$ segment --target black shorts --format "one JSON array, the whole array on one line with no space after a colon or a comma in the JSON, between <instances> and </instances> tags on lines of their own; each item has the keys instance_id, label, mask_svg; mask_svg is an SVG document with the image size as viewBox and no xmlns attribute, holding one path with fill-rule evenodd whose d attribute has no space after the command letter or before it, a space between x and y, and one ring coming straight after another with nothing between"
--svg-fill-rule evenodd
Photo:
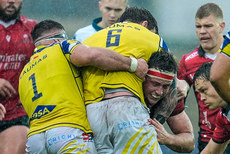
<instances>
[{"instance_id":1,"label":"black shorts","mask_svg":"<svg viewBox=\"0 0 230 154\"><path fill-rule=\"evenodd\" d=\"M29 127L29 120L28 116L22 116L22 117L7 121L0 121L0 133L6 129L12 126L19 125L23 125Z\"/></svg>"}]
</instances>

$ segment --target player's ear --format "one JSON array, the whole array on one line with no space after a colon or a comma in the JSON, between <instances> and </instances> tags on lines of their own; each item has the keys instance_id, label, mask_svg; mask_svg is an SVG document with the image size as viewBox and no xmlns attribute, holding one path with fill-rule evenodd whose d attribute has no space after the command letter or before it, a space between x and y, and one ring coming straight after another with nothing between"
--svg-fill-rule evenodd
<instances>
[{"instance_id":1,"label":"player's ear","mask_svg":"<svg viewBox=\"0 0 230 154\"><path fill-rule=\"evenodd\" d=\"M222 34L226 25L225 22L221 22L220 24L221 30L221 32Z\"/></svg>"},{"instance_id":2,"label":"player's ear","mask_svg":"<svg viewBox=\"0 0 230 154\"><path fill-rule=\"evenodd\" d=\"M99 10L101 11L102 3L100 0L98 3Z\"/></svg>"},{"instance_id":3,"label":"player's ear","mask_svg":"<svg viewBox=\"0 0 230 154\"><path fill-rule=\"evenodd\" d=\"M148 24L148 21L146 19L144 22L143 20L140 24L145 27L147 28Z\"/></svg>"}]
</instances>

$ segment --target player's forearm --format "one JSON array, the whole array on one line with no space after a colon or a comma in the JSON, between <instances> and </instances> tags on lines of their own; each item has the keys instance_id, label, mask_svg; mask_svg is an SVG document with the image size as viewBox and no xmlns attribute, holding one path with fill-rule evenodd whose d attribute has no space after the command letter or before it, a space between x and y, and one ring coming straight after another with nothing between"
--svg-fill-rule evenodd
<instances>
[{"instance_id":1,"label":"player's forearm","mask_svg":"<svg viewBox=\"0 0 230 154\"><path fill-rule=\"evenodd\" d=\"M180 133L182 134L178 134L176 135L170 134L168 140L167 138L167 143L165 145L172 150L176 152L184 153L188 153L192 152L195 147L195 142L194 135L191 133Z\"/></svg>"},{"instance_id":2,"label":"player's forearm","mask_svg":"<svg viewBox=\"0 0 230 154\"><path fill-rule=\"evenodd\" d=\"M94 48L95 52L95 56L92 56L91 62L90 62L92 66L94 66L102 69L105 70L114 71L112 70L124 71L128 71L130 67L131 61L131 59L113 51L107 49L108 51L101 54L97 53L97 48Z\"/></svg>"},{"instance_id":3,"label":"player's forearm","mask_svg":"<svg viewBox=\"0 0 230 154\"><path fill-rule=\"evenodd\" d=\"M218 144L216 143L211 139L206 147L202 150L200 154L222 154L225 150L230 140L225 142L226 143Z\"/></svg>"}]
</instances>

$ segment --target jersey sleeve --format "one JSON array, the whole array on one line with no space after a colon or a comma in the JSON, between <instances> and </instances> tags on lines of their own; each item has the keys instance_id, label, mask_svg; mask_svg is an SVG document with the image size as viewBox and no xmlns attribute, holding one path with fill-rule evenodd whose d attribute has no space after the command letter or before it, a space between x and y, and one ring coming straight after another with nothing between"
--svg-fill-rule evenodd
<instances>
[{"instance_id":1,"label":"jersey sleeve","mask_svg":"<svg viewBox=\"0 0 230 154\"><path fill-rule=\"evenodd\" d=\"M179 63L179 66L177 75L178 79L183 80L185 80L186 73L185 60L185 55L183 55Z\"/></svg>"},{"instance_id":2,"label":"jersey sleeve","mask_svg":"<svg viewBox=\"0 0 230 154\"><path fill-rule=\"evenodd\" d=\"M222 114L220 110L216 118L216 127L214 131L212 139L213 139L213 141L220 144L225 142L230 139L230 132L229 130L230 126L230 122L225 119L225 118Z\"/></svg>"},{"instance_id":3,"label":"jersey sleeve","mask_svg":"<svg viewBox=\"0 0 230 154\"><path fill-rule=\"evenodd\" d=\"M229 31L226 36L224 41L221 47L220 53L221 53L229 57L230 59L230 31Z\"/></svg>"},{"instance_id":4,"label":"jersey sleeve","mask_svg":"<svg viewBox=\"0 0 230 154\"><path fill-rule=\"evenodd\" d=\"M169 116L171 117L177 115L183 111L184 111L184 101L178 101L176 106L171 115Z\"/></svg>"},{"instance_id":5,"label":"jersey sleeve","mask_svg":"<svg viewBox=\"0 0 230 154\"><path fill-rule=\"evenodd\" d=\"M69 62L70 60L70 58L71 54L76 47L81 44L79 41L71 40L64 40L66 41L62 41L61 44L60 42L62 50L65 56L68 60Z\"/></svg>"},{"instance_id":6,"label":"jersey sleeve","mask_svg":"<svg viewBox=\"0 0 230 154\"><path fill-rule=\"evenodd\" d=\"M168 51L169 51L169 49L167 45L163 39L164 38L160 38L160 52L161 50Z\"/></svg>"}]
</instances>

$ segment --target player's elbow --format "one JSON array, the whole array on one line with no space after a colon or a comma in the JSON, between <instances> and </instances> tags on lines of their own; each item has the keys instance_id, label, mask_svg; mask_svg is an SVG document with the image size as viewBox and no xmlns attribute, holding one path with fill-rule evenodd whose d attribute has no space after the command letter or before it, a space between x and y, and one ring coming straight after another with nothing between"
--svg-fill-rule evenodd
<instances>
[{"instance_id":1,"label":"player's elbow","mask_svg":"<svg viewBox=\"0 0 230 154\"><path fill-rule=\"evenodd\" d=\"M188 146L186 150L186 153L191 153L195 148L195 139L193 139L193 140Z\"/></svg>"},{"instance_id":2,"label":"player's elbow","mask_svg":"<svg viewBox=\"0 0 230 154\"><path fill-rule=\"evenodd\" d=\"M195 146L195 139L193 133L191 133L187 136L187 140L186 138L187 141L184 141L185 144L182 148L181 146L181 150L177 152L184 153L190 153L194 150Z\"/></svg>"}]
</instances>

